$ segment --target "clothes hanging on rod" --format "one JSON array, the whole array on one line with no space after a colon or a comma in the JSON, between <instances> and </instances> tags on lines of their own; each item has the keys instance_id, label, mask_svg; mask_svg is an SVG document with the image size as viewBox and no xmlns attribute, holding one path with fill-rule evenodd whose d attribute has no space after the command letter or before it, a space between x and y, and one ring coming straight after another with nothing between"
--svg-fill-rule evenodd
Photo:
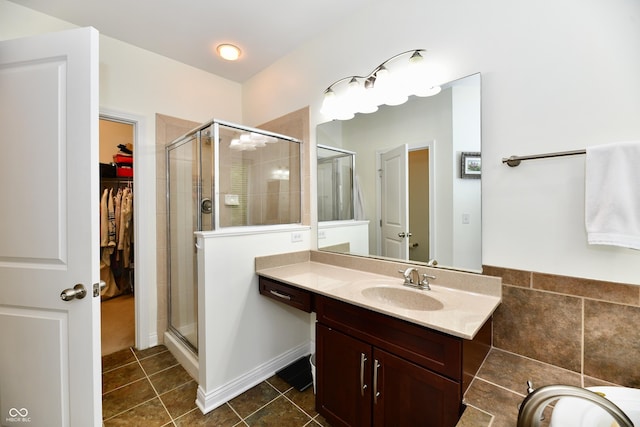
<instances>
[{"instance_id":1,"label":"clothes hanging on rod","mask_svg":"<svg viewBox=\"0 0 640 427\"><path fill-rule=\"evenodd\" d=\"M107 284L101 293L102 300L126 293L133 292L133 229L133 197L132 182L128 180L120 180L106 179L101 181L103 187L100 206L100 226L101 234L100 238L101 248L100 273L101 279Z\"/></svg>"}]
</instances>

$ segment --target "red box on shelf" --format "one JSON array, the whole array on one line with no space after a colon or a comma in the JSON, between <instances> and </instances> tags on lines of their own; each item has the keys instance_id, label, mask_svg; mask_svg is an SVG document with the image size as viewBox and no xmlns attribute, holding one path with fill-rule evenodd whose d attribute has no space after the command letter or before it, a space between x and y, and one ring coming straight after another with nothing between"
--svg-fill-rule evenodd
<instances>
[{"instance_id":1,"label":"red box on shelf","mask_svg":"<svg viewBox=\"0 0 640 427\"><path fill-rule=\"evenodd\" d=\"M120 154L117 154L113 156L114 162L118 164L133 164L133 156L129 156Z\"/></svg>"},{"instance_id":2,"label":"red box on shelf","mask_svg":"<svg viewBox=\"0 0 640 427\"><path fill-rule=\"evenodd\" d=\"M131 167L127 167L117 166L116 171L116 176L119 177L133 177L133 168Z\"/></svg>"}]
</instances>

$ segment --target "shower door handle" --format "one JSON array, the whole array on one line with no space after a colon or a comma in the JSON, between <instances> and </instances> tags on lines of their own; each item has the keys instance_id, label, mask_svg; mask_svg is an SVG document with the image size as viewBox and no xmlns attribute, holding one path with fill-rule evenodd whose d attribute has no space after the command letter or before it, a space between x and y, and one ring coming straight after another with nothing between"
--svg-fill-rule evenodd
<instances>
[{"instance_id":1,"label":"shower door handle","mask_svg":"<svg viewBox=\"0 0 640 427\"><path fill-rule=\"evenodd\" d=\"M212 207L213 207L211 199L207 198L203 198L201 202L201 212L204 214L211 214L212 212Z\"/></svg>"}]
</instances>

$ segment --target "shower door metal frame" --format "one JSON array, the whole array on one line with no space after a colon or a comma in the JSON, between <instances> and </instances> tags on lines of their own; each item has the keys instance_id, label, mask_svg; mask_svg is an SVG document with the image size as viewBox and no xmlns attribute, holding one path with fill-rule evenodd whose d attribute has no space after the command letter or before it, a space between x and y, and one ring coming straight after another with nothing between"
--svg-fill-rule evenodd
<instances>
[{"instance_id":1,"label":"shower door metal frame","mask_svg":"<svg viewBox=\"0 0 640 427\"><path fill-rule=\"evenodd\" d=\"M212 230L220 230L219 212L220 206L219 194L217 190L219 180L220 158L219 153L220 125L245 132L254 132L302 145L303 141L295 138L261 129L246 126L220 120L214 119L197 127L165 146L166 184L166 192L165 196L167 217L166 225L167 229L167 289L168 329L194 353L198 355L198 351L171 323L171 243L170 239L171 233L170 188L170 178L169 155L170 151L192 141L191 137L195 135L197 146L197 205L198 215L196 220L198 231L202 231L202 214L201 210L202 196L202 143L201 132L210 127L213 127L212 144L212 168L211 199L213 203L212 220ZM299 149L300 190L302 194L302 178L303 150ZM300 215L302 212L302 196L299 202ZM194 249L196 243L194 235Z\"/></svg>"},{"instance_id":2,"label":"shower door metal frame","mask_svg":"<svg viewBox=\"0 0 640 427\"><path fill-rule=\"evenodd\" d=\"M191 131L166 146L165 145L166 185L166 192L165 196L167 218L166 222L167 232L167 255L168 259L167 266L167 308L168 312L167 321L167 326L170 331L194 353L198 355L198 348L191 343L184 335L173 326L171 317L172 309L171 286L172 263L171 240L171 219L170 196L170 152L185 144L192 143L194 134L196 141L196 158L197 180L198 184L196 190L198 203L196 207L198 214L196 220L196 228L201 231L202 225L202 219L200 210L200 206L202 199L202 183L202 149L201 145L200 128L197 130ZM195 247L195 235L194 237L194 249ZM197 277L195 285L197 286Z\"/></svg>"},{"instance_id":3,"label":"shower door metal frame","mask_svg":"<svg viewBox=\"0 0 640 427\"><path fill-rule=\"evenodd\" d=\"M355 219L355 187L356 165L356 152L323 144L317 144L317 149L321 148L326 150L333 151L340 154L332 157L327 157L327 159L331 159L333 161L350 155L351 179L350 199L349 201L351 209L351 216L353 217L347 220L351 220ZM333 202L333 215L338 216L337 212L339 211L339 196L336 191ZM335 178L335 163L333 167ZM333 221L332 219L327 221Z\"/></svg>"}]
</instances>

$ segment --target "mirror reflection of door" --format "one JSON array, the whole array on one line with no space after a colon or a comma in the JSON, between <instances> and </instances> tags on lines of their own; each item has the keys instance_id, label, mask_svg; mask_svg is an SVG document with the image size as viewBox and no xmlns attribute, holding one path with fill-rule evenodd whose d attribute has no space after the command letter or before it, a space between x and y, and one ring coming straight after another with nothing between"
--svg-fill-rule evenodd
<instances>
[{"instance_id":1,"label":"mirror reflection of door","mask_svg":"<svg viewBox=\"0 0 640 427\"><path fill-rule=\"evenodd\" d=\"M402 259L408 259L409 237L410 233L409 227L408 184L408 146L404 144L381 154L380 159L381 168L380 172L381 186L380 202L381 206L381 256Z\"/></svg>"},{"instance_id":2,"label":"mirror reflection of door","mask_svg":"<svg viewBox=\"0 0 640 427\"><path fill-rule=\"evenodd\" d=\"M428 262L430 258L430 235L429 231L430 217L430 188L429 149L425 147L409 150L405 144L380 154L380 177L381 181L379 198L381 215L380 222L382 242L379 255L386 257L424 262Z\"/></svg>"}]
</instances>

